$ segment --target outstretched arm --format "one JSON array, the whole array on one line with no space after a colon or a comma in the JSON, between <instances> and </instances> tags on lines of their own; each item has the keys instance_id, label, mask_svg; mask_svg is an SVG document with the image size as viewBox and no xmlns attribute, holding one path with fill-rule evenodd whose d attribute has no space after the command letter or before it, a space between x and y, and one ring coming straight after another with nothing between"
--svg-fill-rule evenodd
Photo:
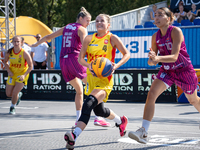
<instances>
[{"instance_id":1,"label":"outstretched arm","mask_svg":"<svg viewBox=\"0 0 200 150\"><path fill-rule=\"evenodd\" d=\"M51 34L44 36L44 37L34 44L30 45L31 47L35 47L41 44L42 43L57 37L61 35L62 35L64 28L63 26L62 28L55 32Z\"/></svg>"}]
</instances>

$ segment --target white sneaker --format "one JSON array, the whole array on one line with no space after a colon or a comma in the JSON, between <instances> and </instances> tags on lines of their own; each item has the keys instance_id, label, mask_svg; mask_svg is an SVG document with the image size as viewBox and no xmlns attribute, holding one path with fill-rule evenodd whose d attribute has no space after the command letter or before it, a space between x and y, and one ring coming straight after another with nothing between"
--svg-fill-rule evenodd
<instances>
[{"instance_id":1,"label":"white sneaker","mask_svg":"<svg viewBox=\"0 0 200 150\"><path fill-rule=\"evenodd\" d=\"M135 140L140 143L145 144L146 144L148 140L147 141L147 136L148 134L145 130L144 128L139 128L136 132L130 131L128 135L130 138Z\"/></svg>"}]
</instances>

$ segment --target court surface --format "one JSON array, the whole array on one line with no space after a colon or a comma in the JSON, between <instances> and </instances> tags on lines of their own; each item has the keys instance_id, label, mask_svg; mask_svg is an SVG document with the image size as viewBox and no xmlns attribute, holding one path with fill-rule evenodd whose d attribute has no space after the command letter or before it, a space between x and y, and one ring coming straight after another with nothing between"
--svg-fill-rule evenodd
<instances>
[{"instance_id":1,"label":"court surface","mask_svg":"<svg viewBox=\"0 0 200 150\"><path fill-rule=\"evenodd\" d=\"M111 109L117 114L121 116L126 115L129 120L127 127L127 134L121 138L119 134L119 129L114 126L114 121L108 120L112 126L110 127L101 127L93 125L94 118L94 114L93 112L87 127L78 138L75 145L75 150L143 150L147 149L176 150L189 150L200 149L200 135L199 124L200 116L194 107L189 104L177 103L157 103L154 117L149 130L149 141L146 145L138 143L128 137L128 132L137 130L141 126L144 104L145 103L132 103L117 101L110 101L105 104L105 106ZM61 150L65 149L65 145L64 136L65 132L71 129L75 122L75 103L71 101L28 101L22 100L16 109L16 115L9 115L10 100L0 100L0 150Z\"/></svg>"}]
</instances>

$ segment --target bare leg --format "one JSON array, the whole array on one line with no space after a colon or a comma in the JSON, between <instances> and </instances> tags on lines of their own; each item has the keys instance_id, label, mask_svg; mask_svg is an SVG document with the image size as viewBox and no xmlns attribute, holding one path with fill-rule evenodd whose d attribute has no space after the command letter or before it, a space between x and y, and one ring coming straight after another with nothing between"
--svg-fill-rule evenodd
<instances>
[{"instance_id":1,"label":"bare leg","mask_svg":"<svg viewBox=\"0 0 200 150\"><path fill-rule=\"evenodd\" d=\"M81 110L82 109L83 101L83 86L80 80L81 79L76 78L68 82L74 87L74 88L76 92L75 99L76 110Z\"/></svg>"},{"instance_id":2,"label":"bare leg","mask_svg":"<svg viewBox=\"0 0 200 150\"><path fill-rule=\"evenodd\" d=\"M145 106L144 110L143 119L150 121L151 121L154 115L155 108L155 104L156 100L160 94L164 92L165 89L166 91L166 86L163 81L159 80L160 79L155 79L151 86L150 91L148 93Z\"/></svg>"},{"instance_id":3,"label":"bare leg","mask_svg":"<svg viewBox=\"0 0 200 150\"><path fill-rule=\"evenodd\" d=\"M189 95L191 94L186 94L185 92L185 95L190 103L192 105L196 108L199 113L200 111L200 99L197 94L197 90L195 90L193 94Z\"/></svg>"}]
</instances>

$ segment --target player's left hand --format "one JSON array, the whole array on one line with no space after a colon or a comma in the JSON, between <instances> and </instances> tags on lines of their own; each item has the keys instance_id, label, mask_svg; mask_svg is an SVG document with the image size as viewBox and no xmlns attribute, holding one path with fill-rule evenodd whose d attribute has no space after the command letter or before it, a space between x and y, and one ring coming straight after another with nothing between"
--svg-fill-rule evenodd
<instances>
[{"instance_id":1,"label":"player's left hand","mask_svg":"<svg viewBox=\"0 0 200 150\"><path fill-rule=\"evenodd\" d=\"M21 75L19 78L21 79L18 80L23 81L25 79L25 75Z\"/></svg>"}]
</instances>

